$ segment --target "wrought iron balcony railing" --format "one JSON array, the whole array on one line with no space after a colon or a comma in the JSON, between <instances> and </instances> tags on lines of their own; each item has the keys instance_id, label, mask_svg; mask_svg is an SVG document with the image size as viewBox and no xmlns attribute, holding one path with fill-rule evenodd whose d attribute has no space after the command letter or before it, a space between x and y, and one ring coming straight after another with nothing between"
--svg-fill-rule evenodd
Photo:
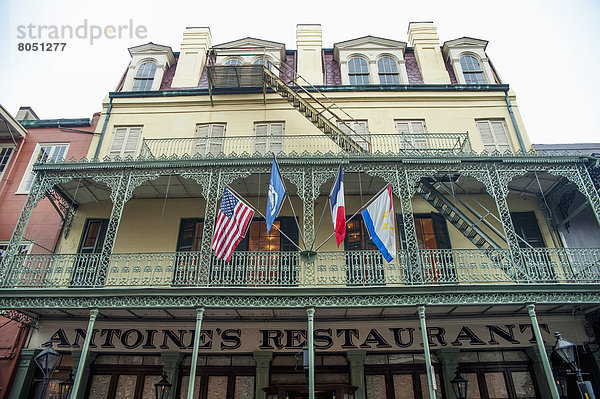
<instances>
[{"instance_id":1,"label":"wrought iron balcony railing","mask_svg":"<svg viewBox=\"0 0 600 399\"><path fill-rule=\"evenodd\" d=\"M556 284L567 283L596 284L600 282L600 249L525 249L521 252L522 262L511 262L507 250L419 250L418 255L419 265L408 268L408 252L399 251L395 260L388 264L377 251L320 252L312 263L304 263L297 252L234 252L232 261L226 262L211 258L208 265L204 265L202 253L197 252L153 253L115 253L103 260L101 254L82 254L18 255L8 267L1 283L3 288L72 288L93 287L97 288L134 287L298 287L302 288L387 285L392 286L454 284ZM514 273L515 264L525 264L526 270ZM509 276L528 276L518 281Z\"/></svg>"},{"instance_id":2,"label":"wrought iron balcony railing","mask_svg":"<svg viewBox=\"0 0 600 399\"><path fill-rule=\"evenodd\" d=\"M140 160L163 158L192 159L215 158L224 158L246 156L269 156L272 152L276 155L288 157L325 154L340 155L349 155L348 150L343 143L336 143L335 139L324 135L289 135L285 134L281 136L236 136L214 137L166 138L144 138L139 156ZM468 133L427 133L425 134L371 134L360 137L361 146L369 154L376 156L382 156L453 155L470 154L472 151Z\"/></svg>"}]
</instances>

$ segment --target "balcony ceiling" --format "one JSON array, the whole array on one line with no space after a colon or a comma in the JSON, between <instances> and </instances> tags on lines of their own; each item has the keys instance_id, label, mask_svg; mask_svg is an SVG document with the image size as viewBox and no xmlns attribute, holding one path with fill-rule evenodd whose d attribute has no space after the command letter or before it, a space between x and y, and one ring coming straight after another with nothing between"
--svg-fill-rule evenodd
<instances>
[{"instance_id":1,"label":"balcony ceiling","mask_svg":"<svg viewBox=\"0 0 600 399\"><path fill-rule=\"evenodd\" d=\"M202 197L202 187L194 180L175 175L158 177L154 180L143 182L133 193L133 199L154 199ZM106 184L87 178L74 180L59 185L59 189L63 191L71 201L80 204L110 200L110 190ZM536 196L542 192L547 195L560 181L559 177L543 173L534 174L530 172L511 181L509 187L514 194ZM362 173L344 173L344 183L346 195L373 195L387 184L383 179ZM270 174L254 174L246 178L235 180L230 186L241 195L247 197L265 196L268 185ZM445 176L437 176L447 188L447 193L463 194L486 193L483 184L468 176L461 176L453 175L452 179ZM321 186L320 195L328 195L333 181L333 177ZM286 179L284 179L291 196L296 194L296 187Z\"/></svg>"},{"instance_id":2,"label":"balcony ceiling","mask_svg":"<svg viewBox=\"0 0 600 399\"><path fill-rule=\"evenodd\" d=\"M409 320L418 318L416 306L410 307L316 308L316 320ZM208 309L204 312L204 321L305 321L307 317L305 308L293 308L253 309L249 308L231 309ZM449 306L429 306L426 310L427 319L454 317L465 318L490 317L512 317L528 315L525 305L471 305ZM106 320L117 321L172 321L191 322L195 320L196 309L175 308L171 309L166 308L140 309L100 309L98 321ZM44 319L86 320L89 316L89 309L19 309L27 314ZM600 308L598 305L574 305L538 304L535 309L538 316L550 315L554 316L565 315L583 314Z\"/></svg>"}]
</instances>

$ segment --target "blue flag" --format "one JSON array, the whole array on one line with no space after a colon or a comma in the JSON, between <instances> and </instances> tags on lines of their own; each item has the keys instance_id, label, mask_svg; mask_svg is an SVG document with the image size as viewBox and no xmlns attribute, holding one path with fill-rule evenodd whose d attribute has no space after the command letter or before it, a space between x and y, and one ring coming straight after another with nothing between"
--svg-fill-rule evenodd
<instances>
[{"instance_id":1,"label":"blue flag","mask_svg":"<svg viewBox=\"0 0 600 399\"><path fill-rule=\"evenodd\" d=\"M274 221L277 217L286 194L285 189L276 160L273 158L272 168L268 192L268 199L266 211L266 215L267 235L269 233Z\"/></svg>"}]
</instances>

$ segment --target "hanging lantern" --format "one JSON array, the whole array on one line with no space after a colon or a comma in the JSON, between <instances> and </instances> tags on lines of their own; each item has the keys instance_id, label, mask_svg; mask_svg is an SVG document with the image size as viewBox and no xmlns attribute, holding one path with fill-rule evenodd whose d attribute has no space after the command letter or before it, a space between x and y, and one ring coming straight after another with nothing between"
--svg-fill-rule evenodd
<instances>
[{"instance_id":1,"label":"hanging lantern","mask_svg":"<svg viewBox=\"0 0 600 399\"><path fill-rule=\"evenodd\" d=\"M156 399L167 399L171 388L171 384L168 381L167 376L165 372L163 372L161 380L157 383L155 385Z\"/></svg>"},{"instance_id":2,"label":"hanging lantern","mask_svg":"<svg viewBox=\"0 0 600 399\"><path fill-rule=\"evenodd\" d=\"M577 368L575 361L575 354L576 346L572 343L563 338L559 332L555 332L555 336L557 340L554 346L553 351L555 353L567 364L571 366L575 369Z\"/></svg>"},{"instance_id":3,"label":"hanging lantern","mask_svg":"<svg viewBox=\"0 0 600 399\"><path fill-rule=\"evenodd\" d=\"M467 380L459 374L457 369L454 379L450 381L454 392L457 399L466 399L467 397L468 380Z\"/></svg>"},{"instance_id":4,"label":"hanging lantern","mask_svg":"<svg viewBox=\"0 0 600 399\"><path fill-rule=\"evenodd\" d=\"M72 371L71 371L65 380L61 381L59 384L59 398L62 399L69 399L70 397L74 382L73 375Z\"/></svg>"},{"instance_id":5,"label":"hanging lantern","mask_svg":"<svg viewBox=\"0 0 600 399\"><path fill-rule=\"evenodd\" d=\"M44 378L51 376L58 363L61 356L53 347L52 341L50 339L45 343L43 345L44 349L35 357L35 361L38 366L43 374Z\"/></svg>"}]
</instances>

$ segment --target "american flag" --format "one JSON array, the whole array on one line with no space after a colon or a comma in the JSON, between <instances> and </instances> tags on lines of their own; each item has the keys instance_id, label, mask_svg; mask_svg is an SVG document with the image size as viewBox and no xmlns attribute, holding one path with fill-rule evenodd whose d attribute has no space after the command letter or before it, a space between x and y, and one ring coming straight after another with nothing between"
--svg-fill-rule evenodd
<instances>
[{"instance_id":1,"label":"american flag","mask_svg":"<svg viewBox=\"0 0 600 399\"><path fill-rule=\"evenodd\" d=\"M218 258L226 261L230 261L234 249L243 238L254 212L251 208L229 191L226 186L224 191L215 227L212 244L212 248Z\"/></svg>"}]
</instances>

